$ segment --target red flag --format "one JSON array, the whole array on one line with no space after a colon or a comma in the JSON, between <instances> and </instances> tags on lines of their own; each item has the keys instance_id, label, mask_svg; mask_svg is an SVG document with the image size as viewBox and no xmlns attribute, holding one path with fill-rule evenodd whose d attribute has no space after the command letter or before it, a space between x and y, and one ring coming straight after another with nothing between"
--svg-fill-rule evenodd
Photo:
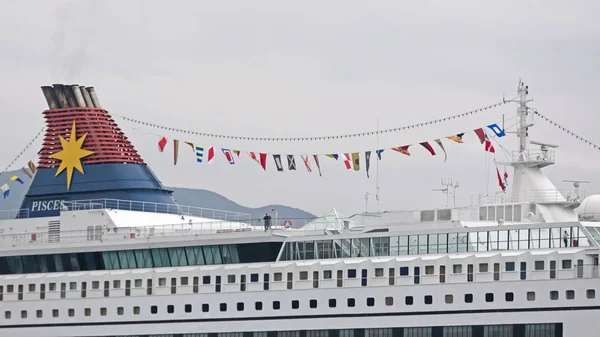
<instances>
[{"instance_id":1,"label":"red flag","mask_svg":"<svg viewBox=\"0 0 600 337\"><path fill-rule=\"evenodd\" d=\"M214 148L212 147L211 146L208 150L207 164L208 163L212 163L212 161L214 158Z\"/></svg>"},{"instance_id":2,"label":"red flag","mask_svg":"<svg viewBox=\"0 0 600 337\"><path fill-rule=\"evenodd\" d=\"M392 148L392 150L399 152L406 155L410 156L408 149L410 145L406 145L408 146L404 146Z\"/></svg>"},{"instance_id":3,"label":"red flag","mask_svg":"<svg viewBox=\"0 0 600 337\"><path fill-rule=\"evenodd\" d=\"M435 152L434 150L428 142L424 142L419 144L421 145L425 148L430 152L432 156L435 156Z\"/></svg>"},{"instance_id":4,"label":"red flag","mask_svg":"<svg viewBox=\"0 0 600 337\"><path fill-rule=\"evenodd\" d=\"M260 163L263 169L266 170L266 166L267 154L263 153L260 153Z\"/></svg>"},{"instance_id":5,"label":"red flag","mask_svg":"<svg viewBox=\"0 0 600 337\"><path fill-rule=\"evenodd\" d=\"M485 134L483 129L481 128L474 130L479 139L481 144L483 144L485 140Z\"/></svg>"},{"instance_id":6,"label":"red flag","mask_svg":"<svg viewBox=\"0 0 600 337\"><path fill-rule=\"evenodd\" d=\"M486 134L485 137L485 150L486 152L495 153L495 149Z\"/></svg>"},{"instance_id":7,"label":"red flag","mask_svg":"<svg viewBox=\"0 0 600 337\"><path fill-rule=\"evenodd\" d=\"M301 155L301 157L308 171L308 172L312 172L312 170L310 166L309 159L310 158L306 155Z\"/></svg>"},{"instance_id":8,"label":"red flag","mask_svg":"<svg viewBox=\"0 0 600 337\"><path fill-rule=\"evenodd\" d=\"M350 170L352 166L351 165L351 159L349 154L347 153L344 154L345 158L344 163L346 167L347 170Z\"/></svg>"},{"instance_id":9,"label":"red flag","mask_svg":"<svg viewBox=\"0 0 600 337\"><path fill-rule=\"evenodd\" d=\"M260 163L260 162L255 153L253 152L248 152L249 156L258 163Z\"/></svg>"},{"instance_id":10,"label":"red flag","mask_svg":"<svg viewBox=\"0 0 600 337\"><path fill-rule=\"evenodd\" d=\"M159 141L158 143L158 147L160 152L163 152L165 147L167 143L167 139L166 137L162 137Z\"/></svg>"},{"instance_id":11,"label":"red flag","mask_svg":"<svg viewBox=\"0 0 600 337\"><path fill-rule=\"evenodd\" d=\"M506 186L504 184L498 168L497 169L497 174L498 182L500 186L503 191L506 191Z\"/></svg>"}]
</instances>

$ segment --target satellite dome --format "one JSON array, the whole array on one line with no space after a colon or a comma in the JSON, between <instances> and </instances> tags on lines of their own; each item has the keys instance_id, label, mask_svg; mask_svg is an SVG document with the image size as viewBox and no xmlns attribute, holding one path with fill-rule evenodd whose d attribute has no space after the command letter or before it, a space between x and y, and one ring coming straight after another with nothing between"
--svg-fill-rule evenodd
<instances>
[{"instance_id":1,"label":"satellite dome","mask_svg":"<svg viewBox=\"0 0 600 337\"><path fill-rule=\"evenodd\" d=\"M600 221L600 195L591 195L583 200L578 208L575 209L575 210L579 217L580 221Z\"/></svg>"}]
</instances>

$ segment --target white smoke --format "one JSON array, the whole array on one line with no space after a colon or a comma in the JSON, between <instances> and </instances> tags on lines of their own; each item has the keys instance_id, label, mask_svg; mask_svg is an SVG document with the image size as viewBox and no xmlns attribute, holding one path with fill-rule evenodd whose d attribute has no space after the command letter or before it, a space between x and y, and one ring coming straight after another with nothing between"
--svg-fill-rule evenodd
<instances>
[{"instance_id":1,"label":"white smoke","mask_svg":"<svg viewBox=\"0 0 600 337\"><path fill-rule=\"evenodd\" d=\"M54 11L54 15L56 19L56 29L51 40L50 51L50 60L53 79L59 82L72 83L77 83L85 72L89 64L92 44L95 39L100 28L101 19L99 17L101 14L99 1L73 1L67 0L62 2L57 5Z\"/></svg>"}]
</instances>

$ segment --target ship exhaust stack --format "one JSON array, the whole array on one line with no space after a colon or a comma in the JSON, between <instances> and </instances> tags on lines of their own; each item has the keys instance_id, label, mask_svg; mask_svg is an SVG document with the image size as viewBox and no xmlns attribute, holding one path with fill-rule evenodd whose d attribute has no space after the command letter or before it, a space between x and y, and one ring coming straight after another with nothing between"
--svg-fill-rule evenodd
<instances>
[{"instance_id":1,"label":"ship exhaust stack","mask_svg":"<svg viewBox=\"0 0 600 337\"><path fill-rule=\"evenodd\" d=\"M86 104L80 88L79 85L75 84L70 86L72 91L77 105L75 106L80 107L86 107Z\"/></svg>"},{"instance_id":2,"label":"ship exhaust stack","mask_svg":"<svg viewBox=\"0 0 600 337\"><path fill-rule=\"evenodd\" d=\"M71 86L67 85L63 86L65 94L68 104L67 108L76 108L77 106L77 102L74 94L72 90Z\"/></svg>"},{"instance_id":3,"label":"ship exhaust stack","mask_svg":"<svg viewBox=\"0 0 600 337\"><path fill-rule=\"evenodd\" d=\"M59 107L56 95L52 87L50 86L45 86L41 87L46 100L50 110L55 109L59 108Z\"/></svg>"},{"instance_id":4,"label":"ship exhaust stack","mask_svg":"<svg viewBox=\"0 0 600 337\"><path fill-rule=\"evenodd\" d=\"M91 97L89 94L89 92L87 91L85 86L79 86L80 90L84 99L85 103L87 107L94 107Z\"/></svg>"},{"instance_id":5,"label":"ship exhaust stack","mask_svg":"<svg viewBox=\"0 0 600 337\"><path fill-rule=\"evenodd\" d=\"M65 97L64 86L61 84L53 84L54 91L56 95L57 98L58 108L69 108L68 104L66 96Z\"/></svg>"},{"instance_id":6,"label":"ship exhaust stack","mask_svg":"<svg viewBox=\"0 0 600 337\"><path fill-rule=\"evenodd\" d=\"M98 108L102 108L100 104L96 93L94 87L88 87L86 88L90 96L94 107Z\"/></svg>"}]
</instances>

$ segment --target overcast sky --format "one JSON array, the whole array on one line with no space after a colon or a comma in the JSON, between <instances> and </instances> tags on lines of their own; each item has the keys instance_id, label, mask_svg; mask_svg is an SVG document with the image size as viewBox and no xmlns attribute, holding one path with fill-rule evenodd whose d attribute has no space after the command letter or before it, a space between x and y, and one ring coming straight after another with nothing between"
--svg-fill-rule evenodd
<instances>
[{"instance_id":1,"label":"overcast sky","mask_svg":"<svg viewBox=\"0 0 600 337\"><path fill-rule=\"evenodd\" d=\"M598 1L472 1L139 1L22 1L3 4L0 14L0 110L4 123L0 133L2 166L8 165L44 124L41 113L47 106L39 86L57 83L95 86L102 104L109 112L163 125L210 133L266 137L334 135L375 130L396 127L427 121L486 106L515 95L519 77L525 79L535 100L530 106L599 145L600 30ZM467 204L472 193L498 193L493 157L485 153L471 130L504 119L507 127L515 123L516 107L513 103L472 117L405 132L335 141L283 142L240 141L164 133L168 137L218 147L282 154L353 152L388 148L379 164L380 210L445 206L445 196L436 191L442 178L460 181L456 204ZM116 120L165 185L209 189L251 208L277 202L320 214L334 207L349 215L365 211L365 192L370 192L369 210L375 210L376 162L372 161L370 180L364 172L345 171L343 163L321 156L323 176L306 171L297 155L298 172L277 172L270 157L266 173L245 154L232 167L219 152L214 165L196 164L193 152L182 144L180 163L173 167L171 142L165 154L157 151L158 131ZM571 188L563 179L592 180L584 189L600 194L600 152L538 119L530 132L533 139L558 144L556 165L545 170L559 189ZM411 148L412 157L390 152L389 148L426 141L469 130L463 146L444 140L449 159L443 164L443 153L433 157L420 147ZM37 155L39 141L11 168L18 168ZM508 150L515 149L515 135L499 139ZM507 160L499 149L495 160Z\"/></svg>"}]
</instances>

